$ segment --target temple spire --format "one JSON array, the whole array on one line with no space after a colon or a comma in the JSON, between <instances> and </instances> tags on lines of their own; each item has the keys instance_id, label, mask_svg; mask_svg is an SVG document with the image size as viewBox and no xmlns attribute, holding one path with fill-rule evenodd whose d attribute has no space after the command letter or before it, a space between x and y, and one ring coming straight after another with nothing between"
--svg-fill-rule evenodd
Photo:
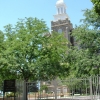
<instances>
[{"instance_id":1,"label":"temple spire","mask_svg":"<svg viewBox=\"0 0 100 100\"><path fill-rule=\"evenodd\" d=\"M66 5L63 0L58 0L56 4L57 12L57 14L61 14L66 13Z\"/></svg>"},{"instance_id":2,"label":"temple spire","mask_svg":"<svg viewBox=\"0 0 100 100\"><path fill-rule=\"evenodd\" d=\"M65 5L64 0L58 0L56 3L57 13L55 16L54 14L54 18L57 22L57 20L63 20L67 18L69 19L68 15L66 13L66 3Z\"/></svg>"}]
</instances>

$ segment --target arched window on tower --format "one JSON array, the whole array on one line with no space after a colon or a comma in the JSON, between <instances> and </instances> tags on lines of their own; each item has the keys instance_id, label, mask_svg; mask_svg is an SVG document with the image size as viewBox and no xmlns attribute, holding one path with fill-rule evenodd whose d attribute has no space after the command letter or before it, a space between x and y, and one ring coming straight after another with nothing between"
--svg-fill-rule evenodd
<instances>
[{"instance_id":1,"label":"arched window on tower","mask_svg":"<svg viewBox=\"0 0 100 100\"><path fill-rule=\"evenodd\" d=\"M58 15L60 13L60 9L58 7Z\"/></svg>"},{"instance_id":2,"label":"arched window on tower","mask_svg":"<svg viewBox=\"0 0 100 100\"><path fill-rule=\"evenodd\" d=\"M59 14L63 13L61 11L61 6L59 9Z\"/></svg>"},{"instance_id":3,"label":"arched window on tower","mask_svg":"<svg viewBox=\"0 0 100 100\"><path fill-rule=\"evenodd\" d=\"M66 9L64 9L64 13L66 13Z\"/></svg>"},{"instance_id":4,"label":"arched window on tower","mask_svg":"<svg viewBox=\"0 0 100 100\"><path fill-rule=\"evenodd\" d=\"M62 29L58 29L58 33L62 33Z\"/></svg>"},{"instance_id":5,"label":"arched window on tower","mask_svg":"<svg viewBox=\"0 0 100 100\"><path fill-rule=\"evenodd\" d=\"M61 7L61 13L63 13L63 7Z\"/></svg>"}]
</instances>

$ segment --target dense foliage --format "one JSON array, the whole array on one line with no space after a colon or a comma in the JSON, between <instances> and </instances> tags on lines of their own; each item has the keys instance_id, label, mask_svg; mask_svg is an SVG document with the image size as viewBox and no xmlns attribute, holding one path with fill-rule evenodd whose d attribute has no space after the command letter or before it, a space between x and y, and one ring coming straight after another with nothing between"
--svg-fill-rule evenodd
<instances>
[{"instance_id":1,"label":"dense foliage","mask_svg":"<svg viewBox=\"0 0 100 100\"><path fill-rule=\"evenodd\" d=\"M90 9L83 10L84 14L83 13L84 19L79 20L82 22L83 22L83 24L88 26L90 28L95 29L99 29L100 27L100 17L96 12L95 13L93 9L94 8Z\"/></svg>"},{"instance_id":2,"label":"dense foliage","mask_svg":"<svg viewBox=\"0 0 100 100\"><path fill-rule=\"evenodd\" d=\"M94 5L94 9L96 13L98 13L99 16L100 14L100 0L91 0Z\"/></svg>"},{"instance_id":3,"label":"dense foliage","mask_svg":"<svg viewBox=\"0 0 100 100\"><path fill-rule=\"evenodd\" d=\"M100 41L100 29L99 31L100 23L100 19L98 14L93 11L93 9L88 9L84 10L84 19L82 19L80 20L84 23L82 25L78 26L75 27L72 33L72 34L74 37L75 42L75 46L74 47L70 47L68 51L69 52L67 58L68 63L69 61L69 66L71 66L70 76L71 74L71 76L82 77L94 75L98 75L100 70Z\"/></svg>"},{"instance_id":4,"label":"dense foliage","mask_svg":"<svg viewBox=\"0 0 100 100\"><path fill-rule=\"evenodd\" d=\"M1 46L0 47L2 51L0 52L1 56L0 65L0 69L1 75L3 79L20 78L25 80L26 81L30 79L35 80L43 80L52 79L58 76L62 76L68 72L67 64L65 62L65 58L67 47L67 42L63 34L59 34L55 32L54 32L51 34L50 34L46 25L44 21L36 18L33 18L29 17L31 18L19 19L15 26L10 25L6 25L5 27L5 31L4 33L0 32L0 42ZM2 42L3 40L3 44Z\"/></svg>"}]
</instances>

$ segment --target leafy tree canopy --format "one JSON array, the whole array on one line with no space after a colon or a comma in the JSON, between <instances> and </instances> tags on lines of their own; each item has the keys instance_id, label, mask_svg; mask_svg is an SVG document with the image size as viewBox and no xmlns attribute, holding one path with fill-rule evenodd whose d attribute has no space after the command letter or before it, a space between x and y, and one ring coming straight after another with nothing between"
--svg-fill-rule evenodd
<instances>
[{"instance_id":1,"label":"leafy tree canopy","mask_svg":"<svg viewBox=\"0 0 100 100\"><path fill-rule=\"evenodd\" d=\"M51 34L50 34L46 25L44 21L36 18L28 17L30 18L21 19L17 22L15 26L10 25L6 25L4 34L5 36L5 49L3 52L3 57L4 61L2 61L2 66L1 64L0 70L2 70L2 77L5 78L13 78L17 76L17 78L22 78L26 81L30 79L37 80L43 80L52 79L58 76L62 76L66 74L67 73L68 75L68 67L66 62L65 64L65 58L66 54L67 46L66 46L68 42L66 40L63 34L59 34L55 32L54 32Z\"/></svg>"},{"instance_id":2,"label":"leafy tree canopy","mask_svg":"<svg viewBox=\"0 0 100 100\"><path fill-rule=\"evenodd\" d=\"M92 9L89 9L83 10L84 14L83 13L84 19L79 20L84 23L83 24L93 29L99 29L100 27L100 16L95 12L94 11L93 7Z\"/></svg>"},{"instance_id":3,"label":"leafy tree canopy","mask_svg":"<svg viewBox=\"0 0 100 100\"><path fill-rule=\"evenodd\" d=\"M97 14L100 15L100 0L91 0L91 1L94 5L94 9Z\"/></svg>"},{"instance_id":4,"label":"leafy tree canopy","mask_svg":"<svg viewBox=\"0 0 100 100\"><path fill-rule=\"evenodd\" d=\"M78 26L76 26L72 32L72 36L73 36L75 41L75 45L74 47L70 47L68 51L69 52L67 58L67 62L69 62L69 66L71 66L70 76L83 77L87 76L100 74L99 72L100 70L99 65L100 67L100 29L99 31L100 25L100 18L98 17L100 17L96 12L95 13L93 9L88 9L84 10L84 19L82 19L80 20L84 23L82 25Z\"/></svg>"}]
</instances>

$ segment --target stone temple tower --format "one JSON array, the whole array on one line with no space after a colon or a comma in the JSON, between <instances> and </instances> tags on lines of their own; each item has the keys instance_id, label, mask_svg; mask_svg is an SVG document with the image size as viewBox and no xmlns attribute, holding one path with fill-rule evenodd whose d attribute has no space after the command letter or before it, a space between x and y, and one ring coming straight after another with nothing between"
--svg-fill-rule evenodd
<instances>
[{"instance_id":1,"label":"stone temple tower","mask_svg":"<svg viewBox=\"0 0 100 100\"><path fill-rule=\"evenodd\" d=\"M66 12L66 5L63 0L58 0L56 3L57 14L55 15L54 16L54 21L51 21L51 30L54 31L59 32L57 33L62 33L62 31L65 35L65 36L72 44L73 46L73 39L70 35L69 32L71 32L73 28L72 23L71 23L69 18Z\"/></svg>"}]
</instances>

